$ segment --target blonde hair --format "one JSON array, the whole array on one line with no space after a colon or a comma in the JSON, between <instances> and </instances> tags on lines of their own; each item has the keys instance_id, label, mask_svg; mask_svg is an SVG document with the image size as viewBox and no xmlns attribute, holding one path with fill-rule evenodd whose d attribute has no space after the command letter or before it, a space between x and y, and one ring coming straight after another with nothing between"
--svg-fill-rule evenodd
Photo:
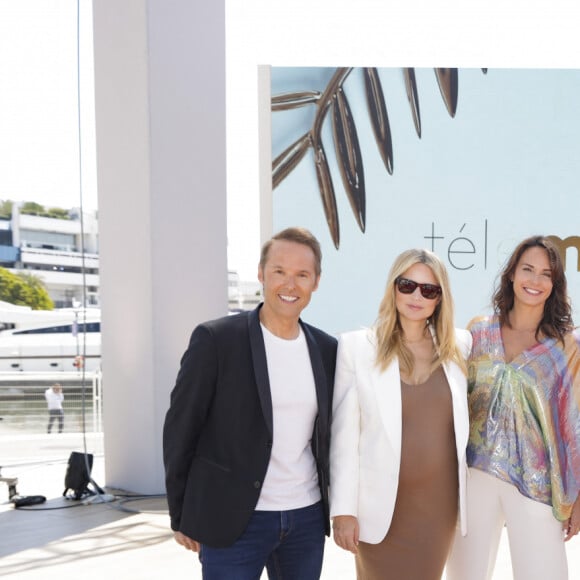
<instances>
[{"instance_id":1,"label":"blonde hair","mask_svg":"<svg viewBox=\"0 0 580 580\"><path fill-rule=\"evenodd\" d=\"M403 332L396 307L395 284L397 279L415 264L423 264L429 267L442 291L439 302L428 322L435 341L435 355L431 368L431 372L445 362L452 361L458 364L465 374L466 366L465 360L456 342L454 323L454 308L447 271L442 261L431 251L420 249L411 249L402 253L395 259L388 276L385 293L381 302L375 326L375 331L377 342L377 351L376 364L383 371L394 358L398 357L401 370L410 375L414 366L414 356L403 341Z\"/></svg>"}]
</instances>

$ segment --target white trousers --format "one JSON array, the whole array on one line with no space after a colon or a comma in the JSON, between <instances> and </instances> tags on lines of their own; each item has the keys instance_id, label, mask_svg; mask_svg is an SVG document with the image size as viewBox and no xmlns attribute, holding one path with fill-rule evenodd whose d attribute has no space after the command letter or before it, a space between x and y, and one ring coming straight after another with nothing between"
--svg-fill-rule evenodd
<instances>
[{"instance_id":1,"label":"white trousers","mask_svg":"<svg viewBox=\"0 0 580 580\"><path fill-rule=\"evenodd\" d=\"M551 507L523 496L516 487L477 469L470 468L467 483L467 536L462 537L458 528L446 569L446 580L491 580L504 523L507 529L514 580L568 580L568 571L562 524L553 516Z\"/></svg>"}]
</instances>

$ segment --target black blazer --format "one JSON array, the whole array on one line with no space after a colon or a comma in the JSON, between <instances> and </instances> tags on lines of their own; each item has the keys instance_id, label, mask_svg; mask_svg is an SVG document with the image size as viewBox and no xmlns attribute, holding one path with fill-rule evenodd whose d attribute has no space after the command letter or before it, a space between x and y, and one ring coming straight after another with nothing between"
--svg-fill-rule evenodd
<instances>
[{"instance_id":1,"label":"black blazer","mask_svg":"<svg viewBox=\"0 0 580 580\"><path fill-rule=\"evenodd\" d=\"M257 503L270 458L273 434L272 406L264 343L259 317L259 306L256 310L222 318L199 325L193 332L187 349L183 356L164 426L163 441L167 496L172 529L180 531L190 538L213 547L226 547L234 543L245 529ZM318 329L300 321L308 346L317 393L318 414L313 427L312 444L326 519L326 534L329 535L328 500L328 481L330 418L336 355L336 339Z\"/></svg>"}]
</instances>

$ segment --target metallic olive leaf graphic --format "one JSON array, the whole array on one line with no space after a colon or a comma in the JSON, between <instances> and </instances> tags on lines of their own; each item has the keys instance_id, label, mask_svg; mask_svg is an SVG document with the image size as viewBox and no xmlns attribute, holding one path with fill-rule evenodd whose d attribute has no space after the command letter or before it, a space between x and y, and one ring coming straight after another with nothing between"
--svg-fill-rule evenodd
<instances>
[{"instance_id":1,"label":"metallic olive leaf graphic","mask_svg":"<svg viewBox=\"0 0 580 580\"><path fill-rule=\"evenodd\" d=\"M339 222L333 183L328 164L322 143L320 142L316 145L315 152L315 163L316 173L326 219L334 245L338 249L340 241Z\"/></svg>"},{"instance_id":2,"label":"metallic olive leaf graphic","mask_svg":"<svg viewBox=\"0 0 580 580\"><path fill-rule=\"evenodd\" d=\"M418 137L421 138L421 124L419 104L414 68L406 68L403 70L407 95L411 109L413 120Z\"/></svg>"},{"instance_id":3,"label":"metallic olive leaf graphic","mask_svg":"<svg viewBox=\"0 0 580 580\"><path fill-rule=\"evenodd\" d=\"M449 113L452 118L455 116L458 98L458 73L457 69L443 68L436 68L435 71L436 76L443 99Z\"/></svg>"},{"instance_id":4,"label":"metallic olive leaf graphic","mask_svg":"<svg viewBox=\"0 0 580 580\"><path fill-rule=\"evenodd\" d=\"M308 132L300 137L298 140L293 143L274 159L272 171L272 179L273 189L277 187L280 182L295 168L305 155L311 145L310 133Z\"/></svg>"},{"instance_id":5,"label":"metallic olive leaf graphic","mask_svg":"<svg viewBox=\"0 0 580 580\"><path fill-rule=\"evenodd\" d=\"M376 68L364 68L363 72L365 83L365 89L369 114L374 135L382 158L388 173L392 175L393 171L393 159L392 140L386 105L380 79Z\"/></svg>"},{"instance_id":6,"label":"metallic olive leaf graphic","mask_svg":"<svg viewBox=\"0 0 580 580\"><path fill-rule=\"evenodd\" d=\"M354 68L343 67L336 69L323 92L315 91L291 92L271 97L271 112L283 111L312 105L317 108L311 128L279 154L272 162L272 184L273 190L290 174L312 148L317 181L324 212L332 240L338 250L340 243L340 231L334 183L322 141L322 129L328 113L332 110L333 141L342 183L359 228L364 234L366 227L366 197L363 161L355 121L343 85ZM368 112L376 143L387 172L392 175L394 168L392 138L385 99L377 68L362 68ZM455 118L458 100L458 68L434 68L436 79L449 116ZM406 91L417 136L421 138L421 122L418 93L414 68L403 68L403 74ZM482 69L483 73L487 74L487 69Z\"/></svg>"},{"instance_id":7,"label":"metallic olive leaf graphic","mask_svg":"<svg viewBox=\"0 0 580 580\"><path fill-rule=\"evenodd\" d=\"M366 217L364 177L362 158L357 133L348 101L341 86L334 96L333 111L333 126L334 142L343 183L352 209L360 229L364 234Z\"/></svg>"},{"instance_id":8,"label":"metallic olive leaf graphic","mask_svg":"<svg viewBox=\"0 0 580 580\"><path fill-rule=\"evenodd\" d=\"M307 104L316 103L322 94L317 91L303 91L305 92L290 93L272 97L271 102L271 111L278 111L287 110L300 107Z\"/></svg>"}]
</instances>

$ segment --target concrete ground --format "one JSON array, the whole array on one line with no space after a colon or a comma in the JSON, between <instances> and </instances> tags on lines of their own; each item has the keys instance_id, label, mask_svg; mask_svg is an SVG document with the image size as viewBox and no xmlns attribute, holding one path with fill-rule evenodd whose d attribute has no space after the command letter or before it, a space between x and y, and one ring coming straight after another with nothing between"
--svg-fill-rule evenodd
<instances>
[{"instance_id":1,"label":"concrete ground","mask_svg":"<svg viewBox=\"0 0 580 580\"><path fill-rule=\"evenodd\" d=\"M171 578L201 579L201 570L195 556L174 543L168 524L166 504L163 497L132 498L115 495L114 501L102 503L67 500L62 497L67 461L71 451L82 451L84 447L81 434L23 435L0 433L0 476L18 477L18 491L20 495L45 495L47 502L27 509L15 509L8 499L8 487L0 482L0 575L25 580L75 580L81 577L85 580L141 580ZM328 539L322 576L323 580L346 580L355 578L352 556L336 547L332 541ZM87 435L87 452L94 454L93 479L100 487L104 485L104 465L101 435ZM507 580L512 579L507 541L503 537L493 580ZM571 579L580 577L580 538L567 544Z\"/></svg>"}]
</instances>

